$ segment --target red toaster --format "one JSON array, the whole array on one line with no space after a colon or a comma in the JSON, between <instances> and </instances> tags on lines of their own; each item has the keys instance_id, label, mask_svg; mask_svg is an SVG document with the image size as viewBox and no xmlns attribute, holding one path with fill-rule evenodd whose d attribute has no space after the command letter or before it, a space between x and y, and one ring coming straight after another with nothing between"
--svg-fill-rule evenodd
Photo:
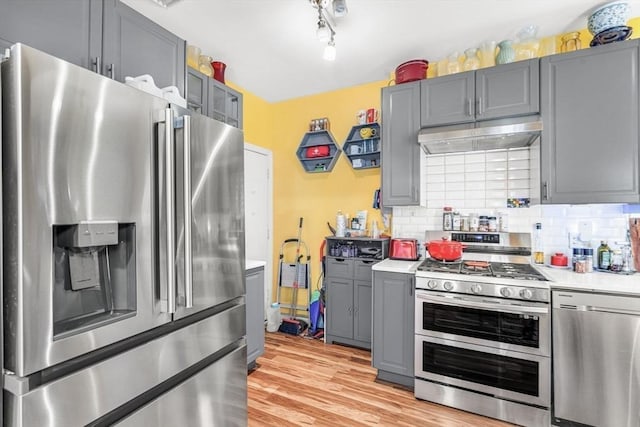
<instances>
[{"instance_id":1,"label":"red toaster","mask_svg":"<svg viewBox=\"0 0 640 427\"><path fill-rule=\"evenodd\" d=\"M419 259L418 250L418 241L415 239L390 239L389 256L390 259L401 260L409 260L414 261Z\"/></svg>"}]
</instances>

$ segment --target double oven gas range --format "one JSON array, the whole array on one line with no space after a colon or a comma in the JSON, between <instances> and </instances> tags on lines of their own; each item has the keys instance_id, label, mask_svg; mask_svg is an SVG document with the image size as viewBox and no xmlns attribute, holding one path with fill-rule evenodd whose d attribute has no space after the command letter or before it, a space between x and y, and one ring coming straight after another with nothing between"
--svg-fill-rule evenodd
<instances>
[{"instance_id":1,"label":"double oven gas range","mask_svg":"<svg viewBox=\"0 0 640 427\"><path fill-rule=\"evenodd\" d=\"M551 382L551 349L550 290L545 277L529 264L531 249L531 238L529 233L459 233L427 232L427 240L433 240L445 237L464 243L465 247L462 258L455 262L441 262L431 258L425 259L416 272L415 313L415 397L514 423L529 426L548 426L550 422Z\"/></svg>"}]
</instances>

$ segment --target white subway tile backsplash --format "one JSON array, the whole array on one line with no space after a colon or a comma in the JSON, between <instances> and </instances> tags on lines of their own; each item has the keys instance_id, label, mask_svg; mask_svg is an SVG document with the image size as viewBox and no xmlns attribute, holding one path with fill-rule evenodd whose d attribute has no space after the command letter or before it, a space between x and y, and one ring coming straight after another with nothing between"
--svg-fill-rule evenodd
<instances>
[{"instance_id":1,"label":"white subway tile backsplash","mask_svg":"<svg viewBox=\"0 0 640 427\"><path fill-rule=\"evenodd\" d=\"M503 206L500 207L506 207L507 191L505 190L491 190L487 189L485 193L485 197L488 199L501 199L502 201Z\"/></svg>"},{"instance_id":2,"label":"white subway tile backsplash","mask_svg":"<svg viewBox=\"0 0 640 427\"><path fill-rule=\"evenodd\" d=\"M479 152L475 153L466 153L465 156L465 164L467 165L473 163L484 163L485 161L485 153L483 152Z\"/></svg>"},{"instance_id":3,"label":"white subway tile backsplash","mask_svg":"<svg viewBox=\"0 0 640 427\"><path fill-rule=\"evenodd\" d=\"M464 178L466 182L475 181L480 181L484 182L486 178L486 173L485 175L484 169L483 171L473 172L469 172L467 171Z\"/></svg>"},{"instance_id":4,"label":"white subway tile backsplash","mask_svg":"<svg viewBox=\"0 0 640 427\"><path fill-rule=\"evenodd\" d=\"M462 193L462 197L458 198L452 198L448 196L447 195L446 201L447 206L451 206L455 209L465 208L467 206L465 205L466 201L464 199L464 193Z\"/></svg>"},{"instance_id":5,"label":"white subway tile backsplash","mask_svg":"<svg viewBox=\"0 0 640 427\"><path fill-rule=\"evenodd\" d=\"M507 194L509 198L531 198L530 194L531 194L529 189L519 189L515 190L509 190Z\"/></svg>"},{"instance_id":6,"label":"white subway tile backsplash","mask_svg":"<svg viewBox=\"0 0 640 427\"><path fill-rule=\"evenodd\" d=\"M502 198L503 199L493 199L487 198L486 201L486 207L489 208L494 208L494 209L507 207L506 206L506 199Z\"/></svg>"},{"instance_id":7,"label":"white subway tile backsplash","mask_svg":"<svg viewBox=\"0 0 640 427\"><path fill-rule=\"evenodd\" d=\"M507 169L507 162L505 161L493 161L495 162L487 163L486 166L486 170L489 171L506 171Z\"/></svg>"},{"instance_id":8,"label":"white subway tile backsplash","mask_svg":"<svg viewBox=\"0 0 640 427\"><path fill-rule=\"evenodd\" d=\"M509 189L529 189L529 180L527 179L515 179L509 181L508 186Z\"/></svg>"},{"instance_id":9,"label":"white subway tile backsplash","mask_svg":"<svg viewBox=\"0 0 640 427\"><path fill-rule=\"evenodd\" d=\"M511 170L519 170L524 169L529 170L529 161L527 160L509 160L508 163L508 169Z\"/></svg>"},{"instance_id":10,"label":"white subway tile backsplash","mask_svg":"<svg viewBox=\"0 0 640 427\"><path fill-rule=\"evenodd\" d=\"M426 187L428 187L433 183L441 183L445 182L445 175L443 174L434 174L432 175L428 175L428 179L426 182Z\"/></svg>"},{"instance_id":11,"label":"white subway tile backsplash","mask_svg":"<svg viewBox=\"0 0 640 427\"><path fill-rule=\"evenodd\" d=\"M445 169L444 165L440 165L436 166L427 166L426 171L427 175L427 179L429 179L429 176L435 174L443 174L445 173Z\"/></svg>"},{"instance_id":12,"label":"white subway tile backsplash","mask_svg":"<svg viewBox=\"0 0 640 427\"><path fill-rule=\"evenodd\" d=\"M485 200L484 198L482 199L473 200L475 199L469 199L465 200L465 208L478 209L486 208L485 207Z\"/></svg>"},{"instance_id":13,"label":"white subway tile backsplash","mask_svg":"<svg viewBox=\"0 0 640 427\"><path fill-rule=\"evenodd\" d=\"M530 174L528 169L516 170L511 170L511 168L508 172L508 179L524 179L528 180L530 178Z\"/></svg>"},{"instance_id":14,"label":"white subway tile backsplash","mask_svg":"<svg viewBox=\"0 0 640 427\"><path fill-rule=\"evenodd\" d=\"M469 191L468 188L465 192L464 197L466 201L473 200L479 200L484 201L486 194L484 190L477 190Z\"/></svg>"},{"instance_id":15,"label":"white subway tile backsplash","mask_svg":"<svg viewBox=\"0 0 640 427\"><path fill-rule=\"evenodd\" d=\"M445 183L443 182L429 182L429 183L426 189L428 195L435 192L444 192L445 190Z\"/></svg>"},{"instance_id":16,"label":"white subway tile backsplash","mask_svg":"<svg viewBox=\"0 0 640 427\"><path fill-rule=\"evenodd\" d=\"M486 166L484 162L480 162L482 163L469 163L465 164L465 171L468 172L483 172L486 170Z\"/></svg>"},{"instance_id":17,"label":"white subway tile backsplash","mask_svg":"<svg viewBox=\"0 0 640 427\"><path fill-rule=\"evenodd\" d=\"M519 149L515 150L509 150L508 153L508 159L509 161L514 160L529 160L530 158L530 150L528 149Z\"/></svg>"},{"instance_id":18,"label":"white subway tile backsplash","mask_svg":"<svg viewBox=\"0 0 640 427\"><path fill-rule=\"evenodd\" d=\"M465 190L465 182L461 181L462 182L448 182L445 184L447 193L458 191L462 191Z\"/></svg>"},{"instance_id":19,"label":"white subway tile backsplash","mask_svg":"<svg viewBox=\"0 0 640 427\"><path fill-rule=\"evenodd\" d=\"M465 161L465 155L463 154L450 154L445 157L445 164L448 168L449 165L460 165L458 164L464 165Z\"/></svg>"},{"instance_id":20,"label":"white subway tile backsplash","mask_svg":"<svg viewBox=\"0 0 640 427\"><path fill-rule=\"evenodd\" d=\"M426 165L429 166L443 166L445 163L445 159L444 155L429 155L431 156L426 156Z\"/></svg>"},{"instance_id":21,"label":"white subway tile backsplash","mask_svg":"<svg viewBox=\"0 0 640 427\"><path fill-rule=\"evenodd\" d=\"M502 150L498 150L500 151L494 151L486 152L486 161L488 162L505 161L505 163L508 158L508 155L506 151Z\"/></svg>"},{"instance_id":22,"label":"white subway tile backsplash","mask_svg":"<svg viewBox=\"0 0 640 427\"><path fill-rule=\"evenodd\" d=\"M502 171L500 172L487 172L486 175L486 179L489 180L506 180L507 178L507 173L506 171Z\"/></svg>"},{"instance_id":23,"label":"white subway tile backsplash","mask_svg":"<svg viewBox=\"0 0 640 427\"><path fill-rule=\"evenodd\" d=\"M463 200L465 199L465 195L464 188L463 188L459 191L453 191L449 190L446 192L445 199L448 200ZM462 207L459 205L455 204L452 206L457 207Z\"/></svg>"},{"instance_id":24,"label":"white subway tile backsplash","mask_svg":"<svg viewBox=\"0 0 640 427\"><path fill-rule=\"evenodd\" d=\"M464 182L464 173L455 173L457 174L446 175L445 180L446 183L455 182Z\"/></svg>"},{"instance_id":25,"label":"white subway tile backsplash","mask_svg":"<svg viewBox=\"0 0 640 427\"><path fill-rule=\"evenodd\" d=\"M446 166L445 164L445 169L447 177L447 178L452 175L449 174L461 174L463 175L465 171L465 165L463 164L447 164Z\"/></svg>"},{"instance_id":26,"label":"white subway tile backsplash","mask_svg":"<svg viewBox=\"0 0 640 427\"><path fill-rule=\"evenodd\" d=\"M489 190L500 189L505 190L505 198L506 196L507 182L505 181L486 181L486 189Z\"/></svg>"}]
</instances>

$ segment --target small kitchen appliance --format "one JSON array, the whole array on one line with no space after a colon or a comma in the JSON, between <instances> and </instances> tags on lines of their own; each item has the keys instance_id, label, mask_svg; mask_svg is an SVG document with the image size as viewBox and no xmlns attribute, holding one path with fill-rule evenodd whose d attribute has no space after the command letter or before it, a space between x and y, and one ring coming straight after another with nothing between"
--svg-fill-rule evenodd
<instances>
[{"instance_id":1,"label":"small kitchen appliance","mask_svg":"<svg viewBox=\"0 0 640 427\"><path fill-rule=\"evenodd\" d=\"M414 261L419 259L418 252L418 241L415 239L391 239L390 242L389 254L389 258L397 260L410 260Z\"/></svg>"},{"instance_id":2,"label":"small kitchen appliance","mask_svg":"<svg viewBox=\"0 0 640 427\"><path fill-rule=\"evenodd\" d=\"M426 241L436 241L445 237L451 241L465 244L461 259L453 261L444 261L432 258L425 259L416 272L415 310L415 397L517 424L531 426L548 426L550 419L551 383L551 349L549 287L545 277L529 264L531 249L531 236L527 233L495 233L427 232Z\"/></svg>"}]
</instances>

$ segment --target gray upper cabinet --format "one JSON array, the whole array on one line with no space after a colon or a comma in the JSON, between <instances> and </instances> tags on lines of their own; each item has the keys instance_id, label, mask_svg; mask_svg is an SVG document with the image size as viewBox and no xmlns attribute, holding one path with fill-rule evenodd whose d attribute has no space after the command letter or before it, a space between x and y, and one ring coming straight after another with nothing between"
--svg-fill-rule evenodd
<instances>
[{"instance_id":1,"label":"gray upper cabinet","mask_svg":"<svg viewBox=\"0 0 640 427\"><path fill-rule=\"evenodd\" d=\"M461 73L432 79L421 80L420 109L421 113L420 124L423 127L457 123L462 123L475 121L475 71Z\"/></svg>"},{"instance_id":2,"label":"gray upper cabinet","mask_svg":"<svg viewBox=\"0 0 640 427\"><path fill-rule=\"evenodd\" d=\"M543 122L541 153L542 203L640 203L639 104L639 41L632 40L544 58L541 61L541 107Z\"/></svg>"},{"instance_id":3,"label":"gray upper cabinet","mask_svg":"<svg viewBox=\"0 0 640 427\"><path fill-rule=\"evenodd\" d=\"M103 55L102 62L103 74L122 82L126 76L138 76L144 74L152 75L157 87L177 86L181 94L184 94L185 69L185 42L173 34L124 4L116 0L104 0L103 8Z\"/></svg>"},{"instance_id":4,"label":"gray upper cabinet","mask_svg":"<svg viewBox=\"0 0 640 427\"><path fill-rule=\"evenodd\" d=\"M223 84L214 79L209 79L209 104L208 109L210 117L241 129L243 126L243 107L242 94Z\"/></svg>"},{"instance_id":5,"label":"gray upper cabinet","mask_svg":"<svg viewBox=\"0 0 640 427\"><path fill-rule=\"evenodd\" d=\"M381 147L382 205L386 207L409 205L420 205L420 150L417 140L417 135L420 128L420 82L412 82L388 87L382 89L382 136Z\"/></svg>"},{"instance_id":6,"label":"gray upper cabinet","mask_svg":"<svg viewBox=\"0 0 640 427\"><path fill-rule=\"evenodd\" d=\"M188 108L199 113L241 129L243 125L243 109L242 94L219 82L192 68L187 67L187 104Z\"/></svg>"},{"instance_id":7,"label":"gray upper cabinet","mask_svg":"<svg viewBox=\"0 0 640 427\"><path fill-rule=\"evenodd\" d=\"M102 20L102 0L90 0L86 1L70 0L59 0L55 1L43 0L0 0L0 47L5 48L15 43L20 42L85 68L92 68L92 59L101 48Z\"/></svg>"},{"instance_id":8,"label":"gray upper cabinet","mask_svg":"<svg viewBox=\"0 0 640 427\"><path fill-rule=\"evenodd\" d=\"M152 75L157 87L176 86L184 94L185 68L185 45L184 41L117 0L91 0L87 1L67 0L52 1L46 0L0 0L0 45L4 45L21 42L80 66L91 69L122 82L126 76Z\"/></svg>"},{"instance_id":9,"label":"gray upper cabinet","mask_svg":"<svg viewBox=\"0 0 640 427\"><path fill-rule=\"evenodd\" d=\"M414 379L414 287L414 274L393 273L378 271L373 272L373 321L372 362L373 366L378 369L378 378L406 385L412 387Z\"/></svg>"},{"instance_id":10,"label":"gray upper cabinet","mask_svg":"<svg viewBox=\"0 0 640 427\"><path fill-rule=\"evenodd\" d=\"M209 115L208 106L208 83L209 77L202 73L190 67L187 67L187 89L186 94L187 106L188 108L201 114L207 116Z\"/></svg>"},{"instance_id":11,"label":"gray upper cabinet","mask_svg":"<svg viewBox=\"0 0 640 427\"><path fill-rule=\"evenodd\" d=\"M453 75L421 80L421 127L428 127L446 125L531 114L539 112L539 59L531 59Z\"/></svg>"}]
</instances>

